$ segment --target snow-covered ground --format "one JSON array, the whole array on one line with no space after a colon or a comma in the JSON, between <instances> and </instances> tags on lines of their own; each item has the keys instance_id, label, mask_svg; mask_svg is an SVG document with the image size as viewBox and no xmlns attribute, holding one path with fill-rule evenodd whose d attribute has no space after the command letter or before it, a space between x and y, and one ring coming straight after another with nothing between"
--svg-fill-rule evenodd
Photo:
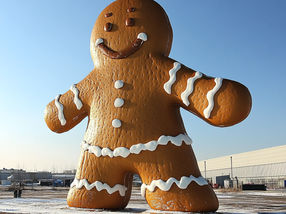
<instances>
[{"instance_id":1,"label":"snow-covered ground","mask_svg":"<svg viewBox=\"0 0 286 214\"><path fill-rule=\"evenodd\" d=\"M151 210L144 200L140 195L139 188L135 188L132 194L131 200L126 209L115 212L103 210L97 210L81 209L69 208L66 203L66 198L67 189L56 189L32 190L24 190L22 198L14 199L11 192L0 192L0 213L53 213L57 214L72 213L117 213L122 214L131 213L169 213ZM256 191L232 192L216 192L220 202L220 207L217 213L286 213L286 190L277 190L275 191L262 191L264 192Z\"/></svg>"},{"instance_id":2,"label":"snow-covered ground","mask_svg":"<svg viewBox=\"0 0 286 214\"><path fill-rule=\"evenodd\" d=\"M101 210L81 209L77 209L68 207L66 203L66 199L39 199L27 198L23 198L21 199L4 199L0 200L0 214L1 212L12 213L51 213L55 214L76 213L86 213L92 211L96 211L97 214L99 212L104 213L112 213L112 212ZM115 212L118 213L140 213L145 211L149 208L144 204L138 205L128 206L124 211L120 212Z\"/></svg>"},{"instance_id":3,"label":"snow-covered ground","mask_svg":"<svg viewBox=\"0 0 286 214\"><path fill-rule=\"evenodd\" d=\"M216 192L220 203L220 207L218 212L223 213L265 213L286 214L286 190L269 190L267 191L252 191L230 192Z\"/></svg>"}]
</instances>

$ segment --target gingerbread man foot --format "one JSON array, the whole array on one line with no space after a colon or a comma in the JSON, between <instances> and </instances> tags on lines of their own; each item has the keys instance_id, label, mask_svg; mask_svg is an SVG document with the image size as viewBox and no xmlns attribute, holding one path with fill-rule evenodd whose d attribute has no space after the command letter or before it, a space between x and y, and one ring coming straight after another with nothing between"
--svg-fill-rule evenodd
<instances>
[{"instance_id":1,"label":"gingerbread man foot","mask_svg":"<svg viewBox=\"0 0 286 214\"><path fill-rule=\"evenodd\" d=\"M67 204L71 207L85 208L98 209L102 209L119 210L124 209L127 205L130 199L131 193L131 187L132 177L129 177L128 180L131 179L131 181L124 185L117 184L113 186L108 185L107 183L103 183L99 181L97 181L90 183L86 180L75 180L70 189L68 195L67 200Z\"/></svg>"},{"instance_id":2,"label":"gingerbread man foot","mask_svg":"<svg viewBox=\"0 0 286 214\"><path fill-rule=\"evenodd\" d=\"M105 162L104 159L100 159L95 156L87 151L85 151L80 162L80 165L77 171L76 177L72 184L71 183L71 188L68 194L67 201L68 205L72 207L90 208L97 209L114 209L118 210L122 209L126 207L129 201L131 193L132 186L133 174L122 170L122 167L114 162L110 163ZM106 168L101 168L103 164ZM92 171L92 174L86 173Z\"/></svg>"},{"instance_id":3,"label":"gingerbread man foot","mask_svg":"<svg viewBox=\"0 0 286 214\"><path fill-rule=\"evenodd\" d=\"M192 183L187 186L187 188L183 189L177 186L176 184L171 187L167 192L160 189L158 189L154 192L146 191L146 199L149 205L152 209L159 210L173 211L192 212L209 212L217 210L219 205L218 200L215 194L212 189L209 185L205 185L201 186L193 181Z\"/></svg>"}]
</instances>

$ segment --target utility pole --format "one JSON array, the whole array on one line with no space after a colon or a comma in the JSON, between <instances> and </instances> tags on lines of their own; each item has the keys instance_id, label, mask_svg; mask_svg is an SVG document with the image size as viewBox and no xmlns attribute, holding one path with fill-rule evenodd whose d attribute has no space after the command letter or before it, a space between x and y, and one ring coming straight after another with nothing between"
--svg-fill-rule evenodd
<instances>
[{"instance_id":1,"label":"utility pole","mask_svg":"<svg viewBox=\"0 0 286 214\"><path fill-rule=\"evenodd\" d=\"M233 179L233 167L232 160L232 156L230 156L231 166L231 179Z\"/></svg>"},{"instance_id":2,"label":"utility pole","mask_svg":"<svg viewBox=\"0 0 286 214\"><path fill-rule=\"evenodd\" d=\"M205 176L205 180L207 178L206 175L206 161L204 161L204 166Z\"/></svg>"}]
</instances>

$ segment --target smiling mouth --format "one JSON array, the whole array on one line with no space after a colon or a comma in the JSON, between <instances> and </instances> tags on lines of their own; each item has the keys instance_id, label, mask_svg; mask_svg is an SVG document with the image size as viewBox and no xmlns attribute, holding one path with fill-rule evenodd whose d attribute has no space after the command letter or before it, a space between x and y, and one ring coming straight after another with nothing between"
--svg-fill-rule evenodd
<instances>
[{"instance_id":1,"label":"smiling mouth","mask_svg":"<svg viewBox=\"0 0 286 214\"><path fill-rule=\"evenodd\" d=\"M102 53L110 58L115 59L121 59L126 58L134 53L138 50L139 50L145 41L147 41L147 37L146 33L139 33L136 40L128 47L121 51L115 51L110 48L106 45L104 44L104 40L101 38L97 39L95 43L96 46L100 49Z\"/></svg>"}]
</instances>

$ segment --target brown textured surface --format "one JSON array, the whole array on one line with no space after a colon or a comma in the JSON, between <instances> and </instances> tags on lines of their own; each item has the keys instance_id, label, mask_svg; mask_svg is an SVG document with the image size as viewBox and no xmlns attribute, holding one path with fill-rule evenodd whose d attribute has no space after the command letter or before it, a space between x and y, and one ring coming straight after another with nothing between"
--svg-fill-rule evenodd
<instances>
[{"instance_id":1,"label":"brown textured surface","mask_svg":"<svg viewBox=\"0 0 286 214\"><path fill-rule=\"evenodd\" d=\"M87 190L84 188L79 189L71 188L68 194L67 202L70 207L93 208L119 209L122 209L126 207L130 199L132 187L132 182L133 176L131 173L127 173L124 175L120 174L116 174L116 168L114 165L111 171L106 169L102 176L105 174L105 177L110 177L109 182L110 185L113 186L116 184L120 183L126 186L128 189L124 197L120 196L119 191L112 194L108 194L107 190L103 190L99 192L94 188L91 190ZM86 173L92 176L93 171L92 173ZM86 178L87 180L91 180L91 178ZM89 169L91 168L86 168Z\"/></svg>"},{"instance_id":2,"label":"brown textured surface","mask_svg":"<svg viewBox=\"0 0 286 214\"><path fill-rule=\"evenodd\" d=\"M165 210L172 211L177 210L179 206L181 211L188 211L192 210L199 211L218 210L218 200L215 194L210 186L203 186L201 187L194 183L191 183L188 188L184 190L180 189L174 184L168 192L168 194L158 189L154 193L146 192L146 199L149 205L152 209L159 210Z\"/></svg>"},{"instance_id":3,"label":"brown textured surface","mask_svg":"<svg viewBox=\"0 0 286 214\"><path fill-rule=\"evenodd\" d=\"M95 66L94 70L81 82L77 86L80 92L79 96L84 104L82 110L77 110L73 102L73 95L70 90L59 98L64 107L64 113L67 124L63 127L59 122L55 105L53 100L46 108L45 120L50 129L56 132L62 132L67 131L76 125L85 117L89 117L88 127L84 138L89 144L109 148L113 150L118 147L130 148L133 144L144 143L158 139L161 135L176 136L186 132L179 111L180 106L192 112L210 124L217 126L228 126L236 124L246 118L250 111L251 105L251 99L248 89L239 83L229 80L224 80L221 88L214 98L215 104L213 111L209 119L204 118L203 111L208 105L206 94L215 86L214 79L206 76L196 82L193 93L189 98L191 104L187 107L183 103L180 97L181 93L185 90L188 78L194 76L194 71L184 66L177 72L177 80L173 86L171 95L166 93L163 86L169 79L169 70L173 68L174 61L168 57L172 42L172 30L167 16L161 7L152 0L117 0L105 9L99 16L92 31L91 42L91 53ZM161 179L165 181L172 176L179 180L183 176L201 176L192 148L184 144L180 147L170 145L158 147L156 151L144 151L137 155L133 153L126 158L97 157L87 152L82 152L76 176L77 179L87 179L90 184L96 181L107 183L112 187L116 184L128 186L128 192L124 198L116 192L110 195L104 190L99 192L94 189L87 191L84 187L80 189L71 188L68 198L68 205L78 207L101 208L122 208L127 205L130 195L131 188L129 185L131 181L130 173L138 173L145 184L150 184L152 180ZM146 191L146 198L152 209L192 211L214 211L219 207L215 194L209 186L199 186L192 182L186 190L177 189L174 184L170 191L162 191L157 188L153 193ZM98 38L104 38L104 44L116 51L123 50L131 44L142 31L148 35L148 39L137 52L124 59L112 59L102 53L95 43ZM124 99L125 103L121 108L114 108L114 101L117 97ZM112 120L116 118L122 121L122 125L119 129L112 127ZM114 88L115 80L124 80L124 87L119 90ZM134 18L134 26L125 26L126 18ZM106 23L112 23L112 30L108 32L103 31ZM128 13L127 9L132 7L136 8L134 12ZM172 205L167 207L168 201L172 201ZM109 12L113 16L106 17Z\"/></svg>"}]
</instances>

